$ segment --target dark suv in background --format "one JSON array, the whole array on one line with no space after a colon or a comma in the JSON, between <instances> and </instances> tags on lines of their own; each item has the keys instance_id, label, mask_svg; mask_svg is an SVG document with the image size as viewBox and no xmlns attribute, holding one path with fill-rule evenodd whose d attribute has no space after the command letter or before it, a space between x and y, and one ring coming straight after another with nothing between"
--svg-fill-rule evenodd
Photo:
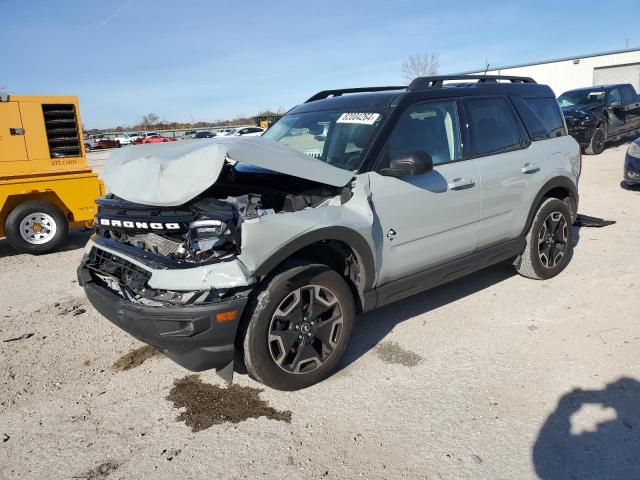
<instances>
[{"instance_id":1,"label":"dark suv in background","mask_svg":"<svg viewBox=\"0 0 640 480\"><path fill-rule=\"evenodd\" d=\"M611 84L571 90L562 94L558 99L564 115L569 132L579 143L586 153L596 155L602 152L607 141L615 140L640 128L640 100L632 84Z\"/></svg>"}]
</instances>

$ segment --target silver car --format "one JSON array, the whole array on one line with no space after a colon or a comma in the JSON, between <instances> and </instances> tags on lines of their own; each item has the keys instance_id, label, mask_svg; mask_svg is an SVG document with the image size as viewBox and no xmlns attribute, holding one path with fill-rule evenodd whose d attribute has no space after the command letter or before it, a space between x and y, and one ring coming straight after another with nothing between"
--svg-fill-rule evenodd
<instances>
[{"instance_id":1,"label":"silver car","mask_svg":"<svg viewBox=\"0 0 640 480\"><path fill-rule=\"evenodd\" d=\"M572 224L578 208L579 146L568 133L552 89L521 77L421 77L408 86L322 91L284 116L261 137L226 137L146 146L114 152L103 177L111 193L100 200L95 232L77 273L90 301L106 318L134 336L159 349L185 368L196 371L214 368L230 379L235 360L243 362L252 377L276 389L293 390L313 385L332 373L347 349L357 314L401 299L498 262L511 261L519 273L532 279L547 279L560 273L572 258Z\"/></svg>"}]
</instances>

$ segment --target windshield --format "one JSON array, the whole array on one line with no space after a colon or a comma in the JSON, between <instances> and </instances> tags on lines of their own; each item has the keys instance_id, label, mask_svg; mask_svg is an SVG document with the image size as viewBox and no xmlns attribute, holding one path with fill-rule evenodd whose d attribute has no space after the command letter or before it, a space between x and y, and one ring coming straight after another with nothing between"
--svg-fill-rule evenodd
<instances>
[{"instance_id":1,"label":"windshield","mask_svg":"<svg viewBox=\"0 0 640 480\"><path fill-rule=\"evenodd\" d=\"M339 168L352 171L359 168L363 154L368 146L373 134L380 126L386 114L386 110L361 109L357 111L349 112L336 110L311 112L287 115L282 118L261 136L275 141Z\"/></svg>"},{"instance_id":2,"label":"windshield","mask_svg":"<svg viewBox=\"0 0 640 480\"><path fill-rule=\"evenodd\" d=\"M603 90L579 90L563 93L558 99L559 103L561 107L569 107L587 105L600 105L604 103L605 93Z\"/></svg>"}]
</instances>

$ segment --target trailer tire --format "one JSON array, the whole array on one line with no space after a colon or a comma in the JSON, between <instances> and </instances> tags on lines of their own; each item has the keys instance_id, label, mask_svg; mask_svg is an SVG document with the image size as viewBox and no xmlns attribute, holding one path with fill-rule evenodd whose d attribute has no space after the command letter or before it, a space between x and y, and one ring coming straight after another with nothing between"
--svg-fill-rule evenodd
<instances>
[{"instance_id":1,"label":"trailer tire","mask_svg":"<svg viewBox=\"0 0 640 480\"><path fill-rule=\"evenodd\" d=\"M5 221L5 232L8 243L19 252L37 255L47 253L59 247L65 240L68 234L68 222L64 215L59 208L48 202L36 200L25 202L19 205L10 212Z\"/></svg>"}]
</instances>

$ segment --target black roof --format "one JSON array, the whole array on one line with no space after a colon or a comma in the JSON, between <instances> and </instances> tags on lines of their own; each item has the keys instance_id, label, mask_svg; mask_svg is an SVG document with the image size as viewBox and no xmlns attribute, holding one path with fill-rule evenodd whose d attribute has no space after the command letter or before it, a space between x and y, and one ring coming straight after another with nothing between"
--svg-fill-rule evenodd
<instances>
[{"instance_id":1,"label":"black roof","mask_svg":"<svg viewBox=\"0 0 640 480\"><path fill-rule=\"evenodd\" d=\"M617 87L627 86L631 84L625 83L623 84L615 84L597 85L586 87L581 87L576 89L572 89L565 92L562 94L566 93L580 91L606 90L610 90Z\"/></svg>"},{"instance_id":2,"label":"black roof","mask_svg":"<svg viewBox=\"0 0 640 480\"><path fill-rule=\"evenodd\" d=\"M401 106L423 100L435 98L489 95L517 95L524 98L555 97L554 93L548 86L539 84L527 77L520 77L480 75L421 77L416 79L408 87L398 86L342 89L322 91L313 96L303 104L293 108L289 113L298 113L322 110L334 110L358 108L377 108ZM451 80L463 81L456 83L444 83Z\"/></svg>"}]
</instances>

